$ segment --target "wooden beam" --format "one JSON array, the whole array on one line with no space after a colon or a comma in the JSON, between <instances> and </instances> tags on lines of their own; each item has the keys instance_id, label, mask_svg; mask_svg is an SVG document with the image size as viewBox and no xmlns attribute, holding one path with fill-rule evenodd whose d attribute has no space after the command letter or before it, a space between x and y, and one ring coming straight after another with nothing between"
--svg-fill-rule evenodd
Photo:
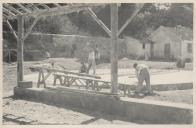
<instances>
[{"instance_id":1,"label":"wooden beam","mask_svg":"<svg viewBox=\"0 0 196 128\"><path fill-rule=\"evenodd\" d=\"M12 26L8 20L6 20L6 24L7 23L9 28L14 36L17 41L18 39L18 37L15 31Z\"/></svg>"},{"instance_id":2,"label":"wooden beam","mask_svg":"<svg viewBox=\"0 0 196 128\"><path fill-rule=\"evenodd\" d=\"M32 12L26 8L23 5L19 4L15 4L18 6L24 11L26 12L21 14L21 15L27 17L42 17L51 16L58 15L67 14L75 12L78 12L82 10L86 10L88 7L92 7L97 6L105 5L107 4L99 3L92 3L88 4L75 4L72 6L61 6L61 8L51 8L44 4L37 4L42 6L46 8L47 8L47 10L43 9L42 11L40 8L40 11L32 11ZM18 16L13 16L9 19L16 19L17 17Z\"/></svg>"},{"instance_id":3,"label":"wooden beam","mask_svg":"<svg viewBox=\"0 0 196 128\"><path fill-rule=\"evenodd\" d=\"M57 7L62 7L57 3L52 3Z\"/></svg>"},{"instance_id":4,"label":"wooden beam","mask_svg":"<svg viewBox=\"0 0 196 128\"><path fill-rule=\"evenodd\" d=\"M36 17L32 24L29 28L27 32L24 37L24 41L26 39L31 32L33 28L39 19L39 16L37 19Z\"/></svg>"},{"instance_id":5,"label":"wooden beam","mask_svg":"<svg viewBox=\"0 0 196 128\"><path fill-rule=\"evenodd\" d=\"M109 36L110 38L111 36L111 32L107 27L96 15L91 8L88 8L88 11L91 16L99 25L100 26L102 27Z\"/></svg>"},{"instance_id":6,"label":"wooden beam","mask_svg":"<svg viewBox=\"0 0 196 128\"><path fill-rule=\"evenodd\" d=\"M47 6L48 5L42 4L38 4L40 5L46 9L49 10L51 8Z\"/></svg>"},{"instance_id":7,"label":"wooden beam","mask_svg":"<svg viewBox=\"0 0 196 128\"><path fill-rule=\"evenodd\" d=\"M144 4L141 4L141 6L138 6L135 10L130 18L128 19L127 20L125 23L120 29L118 33L118 37L122 32L128 25L138 13L140 11Z\"/></svg>"},{"instance_id":8,"label":"wooden beam","mask_svg":"<svg viewBox=\"0 0 196 128\"><path fill-rule=\"evenodd\" d=\"M36 9L37 11L41 11L40 10L37 6L32 3L28 3L31 5L32 5L32 7Z\"/></svg>"},{"instance_id":9,"label":"wooden beam","mask_svg":"<svg viewBox=\"0 0 196 128\"><path fill-rule=\"evenodd\" d=\"M24 62L23 58L24 60L23 55L23 49L24 39L23 41L24 33L24 17L20 15L19 15L17 19L18 25L18 33L17 48L17 82L23 81L23 74L24 76L23 71L23 60Z\"/></svg>"},{"instance_id":10,"label":"wooden beam","mask_svg":"<svg viewBox=\"0 0 196 128\"><path fill-rule=\"evenodd\" d=\"M12 6L6 3L5 3L2 5L8 8L18 14L23 14L21 12L16 9Z\"/></svg>"},{"instance_id":11,"label":"wooden beam","mask_svg":"<svg viewBox=\"0 0 196 128\"><path fill-rule=\"evenodd\" d=\"M15 16L15 14L5 8L3 8L3 11L9 15L11 16Z\"/></svg>"},{"instance_id":12,"label":"wooden beam","mask_svg":"<svg viewBox=\"0 0 196 128\"><path fill-rule=\"evenodd\" d=\"M8 15L4 14L3 13L3 17L5 17L4 21L6 19L9 19Z\"/></svg>"},{"instance_id":13,"label":"wooden beam","mask_svg":"<svg viewBox=\"0 0 196 128\"><path fill-rule=\"evenodd\" d=\"M15 4L17 5L25 11L25 12L30 13L32 12L21 4Z\"/></svg>"},{"instance_id":14,"label":"wooden beam","mask_svg":"<svg viewBox=\"0 0 196 128\"><path fill-rule=\"evenodd\" d=\"M111 6L111 33L112 31L111 40L111 82L112 88L111 92L114 94L118 94L118 35L117 37L118 31L118 6L116 3L114 4L109 5Z\"/></svg>"},{"instance_id":15,"label":"wooden beam","mask_svg":"<svg viewBox=\"0 0 196 128\"><path fill-rule=\"evenodd\" d=\"M7 13L4 11L3 10L3 15L7 17L4 18L3 16L3 19L7 19L11 20L15 19L16 16L12 16Z\"/></svg>"},{"instance_id":16,"label":"wooden beam","mask_svg":"<svg viewBox=\"0 0 196 128\"><path fill-rule=\"evenodd\" d=\"M70 13L79 11L87 9L88 7L99 6L104 4L99 4L95 3L97 4L92 4L80 5L68 6L64 6L60 8L50 8L49 10L37 12L35 13L24 14L24 16L28 16L41 17L52 16L57 15L68 14Z\"/></svg>"}]
</instances>

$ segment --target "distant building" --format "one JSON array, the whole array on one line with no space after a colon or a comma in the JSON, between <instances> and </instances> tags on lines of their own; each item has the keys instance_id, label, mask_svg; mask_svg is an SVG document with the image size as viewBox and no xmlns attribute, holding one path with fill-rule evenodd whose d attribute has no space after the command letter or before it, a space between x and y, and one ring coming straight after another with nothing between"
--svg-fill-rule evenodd
<instances>
[{"instance_id":1,"label":"distant building","mask_svg":"<svg viewBox=\"0 0 196 128\"><path fill-rule=\"evenodd\" d=\"M125 38L126 45L127 55L133 58L138 59L142 59L149 60L150 57L151 59L151 54L150 49L151 45L148 40L143 40L141 41L132 37L127 36L123 37Z\"/></svg>"},{"instance_id":2,"label":"distant building","mask_svg":"<svg viewBox=\"0 0 196 128\"><path fill-rule=\"evenodd\" d=\"M192 59L192 53L193 35L193 31L189 28L181 26L178 26L174 28L162 26L161 25L158 29L151 33L151 34L148 39L152 42L151 51L151 56L152 58L167 59L176 59L179 57L187 58Z\"/></svg>"}]
</instances>

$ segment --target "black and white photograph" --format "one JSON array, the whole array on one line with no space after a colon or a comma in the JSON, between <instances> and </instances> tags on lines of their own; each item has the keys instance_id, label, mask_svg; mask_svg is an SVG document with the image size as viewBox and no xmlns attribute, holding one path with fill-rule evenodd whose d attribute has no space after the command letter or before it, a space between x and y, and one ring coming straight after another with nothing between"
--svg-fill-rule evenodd
<instances>
[{"instance_id":1,"label":"black and white photograph","mask_svg":"<svg viewBox=\"0 0 196 128\"><path fill-rule=\"evenodd\" d=\"M2 124L5 125L103 125L116 125L117 127L121 125L131 126L136 125L193 125L194 120L193 107L194 92L193 88L194 74L193 70L194 64L193 53L194 49L193 41L194 3L185 2L181 3L154 3L150 2L142 3L98 3L94 2L88 3L54 3L43 3L17 3L1 3L2 40Z\"/></svg>"}]
</instances>

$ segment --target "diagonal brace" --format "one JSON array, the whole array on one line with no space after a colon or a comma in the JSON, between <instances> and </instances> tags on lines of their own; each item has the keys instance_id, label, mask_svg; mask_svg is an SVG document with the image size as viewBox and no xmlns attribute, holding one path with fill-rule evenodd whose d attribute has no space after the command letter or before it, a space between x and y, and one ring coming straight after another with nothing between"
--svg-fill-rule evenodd
<instances>
[{"instance_id":1,"label":"diagonal brace","mask_svg":"<svg viewBox=\"0 0 196 128\"><path fill-rule=\"evenodd\" d=\"M15 31L12 26L8 20L6 20L6 24L7 23L9 28L13 34L16 40L18 39L18 37Z\"/></svg>"},{"instance_id":2,"label":"diagonal brace","mask_svg":"<svg viewBox=\"0 0 196 128\"><path fill-rule=\"evenodd\" d=\"M88 8L87 10L92 17L99 25L100 26L104 29L107 34L111 37L111 32L106 26L97 16L93 11L91 8Z\"/></svg>"},{"instance_id":3,"label":"diagonal brace","mask_svg":"<svg viewBox=\"0 0 196 128\"><path fill-rule=\"evenodd\" d=\"M35 18L35 19L29 28L27 32L24 37L24 41L26 39L31 32L33 28L37 22L40 18Z\"/></svg>"},{"instance_id":4,"label":"diagonal brace","mask_svg":"<svg viewBox=\"0 0 196 128\"><path fill-rule=\"evenodd\" d=\"M4 6L8 8L18 14L23 14L21 12L16 9L12 6L6 3L4 3Z\"/></svg>"},{"instance_id":5,"label":"diagonal brace","mask_svg":"<svg viewBox=\"0 0 196 128\"><path fill-rule=\"evenodd\" d=\"M135 9L135 10L131 17L128 19L127 20L125 23L120 29L118 33L118 37L128 25L139 12L142 8L143 8L144 4L141 4L141 5L136 8L138 9Z\"/></svg>"}]
</instances>

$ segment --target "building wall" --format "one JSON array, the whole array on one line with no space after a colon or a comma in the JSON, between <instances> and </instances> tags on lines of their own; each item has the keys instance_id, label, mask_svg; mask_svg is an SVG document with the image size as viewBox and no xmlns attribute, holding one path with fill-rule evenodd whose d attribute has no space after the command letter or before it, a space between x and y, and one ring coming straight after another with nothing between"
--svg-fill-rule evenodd
<instances>
[{"instance_id":1,"label":"building wall","mask_svg":"<svg viewBox=\"0 0 196 128\"><path fill-rule=\"evenodd\" d=\"M181 41L179 42L171 42L171 59L177 59L180 55L181 57L181 46L182 42Z\"/></svg>"},{"instance_id":2,"label":"building wall","mask_svg":"<svg viewBox=\"0 0 196 128\"><path fill-rule=\"evenodd\" d=\"M191 58L192 60L193 56L192 57L193 54L189 52L188 51L188 45L189 43L192 44L194 43L191 41L186 40L182 42L182 51L181 49L182 53L182 57L185 58ZM193 50L193 45L192 48ZM192 52L193 52L193 51L192 50Z\"/></svg>"},{"instance_id":3,"label":"building wall","mask_svg":"<svg viewBox=\"0 0 196 128\"><path fill-rule=\"evenodd\" d=\"M141 41L130 37L126 37L125 40L126 43L127 53L129 56L136 57L136 58L139 57L145 57L145 53L146 54L150 57L150 44L145 44L145 49L143 49L143 44L140 42Z\"/></svg>"},{"instance_id":4,"label":"building wall","mask_svg":"<svg viewBox=\"0 0 196 128\"><path fill-rule=\"evenodd\" d=\"M159 42L155 42L154 45L154 58L165 59L175 59L181 55L181 42L177 41L173 41L167 38L164 40L160 40ZM168 56L165 56L165 46L166 44L170 44L170 56L166 57Z\"/></svg>"},{"instance_id":5,"label":"building wall","mask_svg":"<svg viewBox=\"0 0 196 128\"><path fill-rule=\"evenodd\" d=\"M167 59L177 59L177 58L182 56L184 58L191 58L192 60L192 53L189 53L187 49L188 42L189 43L193 44L192 43L192 41L188 41L172 42L170 40L170 45L171 51L170 58L166 58L164 52L164 48L166 43L168 43L166 39L165 41L163 41L160 43L155 43L154 46L154 58Z\"/></svg>"},{"instance_id":6,"label":"building wall","mask_svg":"<svg viewBox=\"0 0 196 128\"><path fill-rule=\"evenodd\" d=\"M110 59L111 42L111 38L95 37L84 36L74 35L69 35L51 34L34 33L30 35L25 42L25 48L28 49L40 49L40 50L44 48L44 49L49 51L50 52L52 57L70 57L72 45L73 44L75 43L77 48L75 55L79 58L87 58L88 54L87 42L89 42L91 46L97 44L99 48L101 56L105 57L109 59ZM126 54L126 47L123 39L119 39L119 56L122 57Z\"/></svg>"}]
</instances>

